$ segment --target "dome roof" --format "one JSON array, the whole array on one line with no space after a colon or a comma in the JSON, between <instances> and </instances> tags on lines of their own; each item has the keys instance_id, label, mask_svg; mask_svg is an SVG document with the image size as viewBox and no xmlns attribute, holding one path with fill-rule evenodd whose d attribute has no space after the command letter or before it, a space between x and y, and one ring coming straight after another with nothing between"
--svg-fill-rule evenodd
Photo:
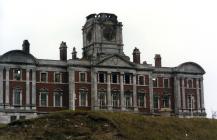
<instances>
[{"instance_id":1,"label":"dome roof","mask_svg":"<svg viewBox=\"0 0 217 140\"><path fill-rule=\"evenodd\" d=\"M37 62L36 58L32 55L21 50L13 50L11 51L10 51L0 56L0 63L5 63L20 64L31 64L36 65L37 63Z\"/></svg>"}]
</instances>

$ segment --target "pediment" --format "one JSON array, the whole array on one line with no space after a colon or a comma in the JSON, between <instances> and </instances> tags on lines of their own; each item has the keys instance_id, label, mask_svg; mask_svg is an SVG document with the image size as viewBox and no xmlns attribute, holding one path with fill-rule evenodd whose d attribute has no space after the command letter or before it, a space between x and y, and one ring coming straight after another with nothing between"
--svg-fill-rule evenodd
<instances>
[{"instance_id":1,"label":"pediment","mask_svg":"<svg viewBox=\"0 0 217 140\"><path fill-rule=\"evenodd\" d=\"M193 62L188 62L184 63L178 66L177 69L179 72L190 73L206 74L205 73L205 72L203 68L198 64Z\"/></svg>"},{"instance_id":2,"label":"pediment","mask_svg":"<svg viewBox=\"0 0 217 140\"><path fill-rule=\"evenodd\" d=\"M135 66L135 64L134 64L128 60L119 55L113 55L108 57L107 57L97 63L98 66L102 66L115 67L127 67L127 68L131 67L131 68Z\"/></svg>"}]
</instances>

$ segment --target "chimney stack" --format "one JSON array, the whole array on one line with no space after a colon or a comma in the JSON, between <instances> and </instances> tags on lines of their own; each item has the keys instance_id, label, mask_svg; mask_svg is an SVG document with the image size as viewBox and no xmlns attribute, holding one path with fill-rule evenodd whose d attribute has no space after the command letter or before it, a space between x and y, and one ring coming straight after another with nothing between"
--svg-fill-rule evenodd
<instances>
[{"instance_id":1,"label":"chimney stack","mask_svg":"<svg viewBox=\"0 0 217 140\"><path fill-rule=\"evenodd\" d=\"M28 40L24 40L22 45L22 49L24 52L29 54L30 51L29 50L30 42L29 44Z\"/></svg>"},{"instance_id":2,"label":"chimney stack","mask_svg":"<svg viewBox=\"0 0 217 140\"><path fill-rule=\"evenodd\" d=\"M66 42L64 42L62 41L60 45L60 49L59 47L60 51L60 60L65 61L67 61L67 47Z\"/></svg>"},{"instance_id":3,"label":"chimney stack","mask_svg":"<svg viewBox=\"0 0 217 140\"><path fill-rule=\"evenodd\" d=\"M133 51L133 62L137 64L140 64L140 53L139 49L135 47L135 49Z\"/></svg>"},{"instance_id":4,"label":"chimney stack","mask_svg":"<svg viewBox=\"0 0 217 140\"><path fill-rule=\"evenodd\" d=\"M157 68L161 67L161 58L160 54L156 54L154 60L155 58L155 67L159 67Z\"/></svg>"}]
</instances>

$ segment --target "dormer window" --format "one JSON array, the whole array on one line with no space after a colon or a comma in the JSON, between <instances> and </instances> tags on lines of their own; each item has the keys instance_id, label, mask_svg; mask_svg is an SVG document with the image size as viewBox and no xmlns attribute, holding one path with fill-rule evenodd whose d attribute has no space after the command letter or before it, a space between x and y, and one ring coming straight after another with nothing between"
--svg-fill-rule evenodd
<instances>
[{"instance_id":1,"label":"dormer window","mask_svg":"<svg viewBox=\"0 0 217 140\"><path fill-rule=\"evenodd\" d=\"M19 69L14 69L14 79L17 80L21 80L21 70Z\"/></svg>"}]
</instances>

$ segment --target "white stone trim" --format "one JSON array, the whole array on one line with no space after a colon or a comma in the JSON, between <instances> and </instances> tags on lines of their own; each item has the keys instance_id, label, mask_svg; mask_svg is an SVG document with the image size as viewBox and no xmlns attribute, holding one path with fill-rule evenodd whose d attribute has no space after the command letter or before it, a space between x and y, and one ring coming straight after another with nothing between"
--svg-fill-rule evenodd
<instances>
[{"instance_id":1,"label":"white stone trim","mask_svg":"<svg viewBox=\"0 0 217 140\"><path fill-rule=\"evenodd\" d=\"M86 71L82 71L82 73L80 70L79 75L79 81L80 83L84 83L87 82L87 72ZM81 81L81 74L84 74L85 78L84 81Z\"/></svg>"}]
</instances>

